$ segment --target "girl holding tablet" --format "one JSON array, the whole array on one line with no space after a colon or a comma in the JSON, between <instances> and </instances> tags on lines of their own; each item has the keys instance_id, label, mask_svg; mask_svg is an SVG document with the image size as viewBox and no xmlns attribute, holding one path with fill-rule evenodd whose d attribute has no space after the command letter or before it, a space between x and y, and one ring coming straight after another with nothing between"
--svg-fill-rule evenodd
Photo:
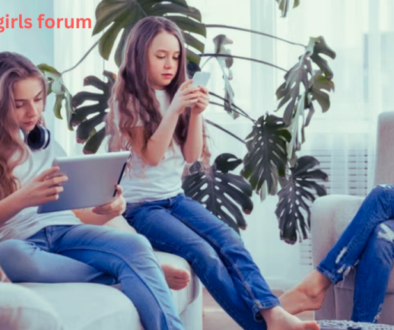
<instances>
[{"instance_id":1,"label":"girl holding tablet","mask_svg":"<svg viewBox=\"0 0 394 330\"><path fill-rule=\"evenodd\" d=\"M178 255L188 260L199 278L217 301L242 328L250 330L258 329L279 330L314 330L319 328L316 322L302 322L282 309L277 298L273 295L238 235L233 230L195 201L184 196L181 186L181 176L186 162L192 163L201 157L206 161L209 155L206 146L202 113L209 103L208 90L204 87L191 87L191 80L187 81L185 67L186 55L182 33L175 24L165 18L149 17L138 22L130 33L124 51L124 59L110 99L111 112L107 118L110 151L128 150L132 152L129 168L121 183L127 203L125 217L136 230L147 237L154 248Z\"/></svg>"},{"instance_id":2,"label":"girl holding tablet","mask_svg":"<svg viewBox=\"0 0 394 330\"><path fill-rule=\"evenodd\" d=\"M59 174L59 168L50 167L54 158L65 155L64 150L53 140L46 138L46 130L41 126L46 97L46 82L37 68L23 56L3 51L0 55L0 242L0 263L5 273L12 282L94 282L107 284L120 283L122 291L134 304L138 310L143 328L152 330L163 329L169 330L183 329L161 269L156 260L149 242L141 235L122 232L108 227L82 224L72 211L38 214L37 205L57 199L62 190L61 184L68 178ZM117 198L110 204L90 210L79 211L78 215L82 220L102 224L123 212L125 205L121 189L118 187ZM37 139L30 135L38 134L44 140L37 144Z\"/></svg>"}]
</instances>

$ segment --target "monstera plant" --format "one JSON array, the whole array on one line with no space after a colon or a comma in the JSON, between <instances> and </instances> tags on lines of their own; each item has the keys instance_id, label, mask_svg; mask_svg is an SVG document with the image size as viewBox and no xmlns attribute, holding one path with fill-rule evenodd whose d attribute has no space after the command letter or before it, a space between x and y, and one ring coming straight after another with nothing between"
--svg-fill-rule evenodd
<instances>
[{"instance_id":1,"label":"monstera plant","mask_svg":"<svg viewBox=\"0 0 394 330\"><path fill-rule=\"evenodd\" d=\"M243 160L227 153L218 156L208 169L196 162L182 182L185 193L203 204L212 212L238 232L247 226L243 215L252 212L253 204L250 198L254 190L263 201L267 194L280 196L276 214L279 220L280 236L286 242L293 243L302 238L306 238L310 224L309 206L316 196L326 194L324 187L315 181L327 181L327 174L316 168L318 161L310 156L296 157L305 139L304 130L310 123L317 103L324 113L330 108L329 94L334 88L332 71L323 55L335 59L335 52L328 47L323 37L310 38L308 45L299 44L257 31L225 25L204 24L199 10L189 6L185 0L101 0L96 9L96 23L92 35L101 34L99 39L75 66L62 73L45 64L39 66L50 82L49 92L56 93L55 113L60 119L63 102L70 130L77 127L77 142L85 144L84 153L96 153L105 136L104 120L108 109L108 101L111 89L116 79L115 73L105 72L106 82L94 76L85 77L84 84L98 88L98 93L82 91L72 97L63 83L62 76L67 72L74 70L97 46L101 56L107 61L112 54L118 66L122 60L122 53L128 33L139 20L148 16L163 16L175 22L183 32L187 48L188 70L190 75L202 69L209 60L215 60L222 70L224 95L219 95L211 92L211 103L220 106L235 119L241 116L250 120L252 127L250 134L244 138L228 131L219 124L207 120L208 124L227 133L233 138L244 143L248 150ZM236 105L231 81L235 78L231 69L234 61L247 60L267 65L284 72L284 82L277 88L278 110L283 109L283 115L263 114L257 119L252 118L247 112ZM217 27L242 31L276 39L304 48L297 63L288 70L258 59L234 55L231 50L232 40L222 33L214 38L215 52L204 53L205 43L199 40L206 37L206 31ZM295 8L300 4L299 0L276 0L284 18L292 2ZM88 100L97 103L85 105ZM233 172L240 167L239 174ZM206 61L201 65L201 58Z\"/></svg>"}]
</instances>

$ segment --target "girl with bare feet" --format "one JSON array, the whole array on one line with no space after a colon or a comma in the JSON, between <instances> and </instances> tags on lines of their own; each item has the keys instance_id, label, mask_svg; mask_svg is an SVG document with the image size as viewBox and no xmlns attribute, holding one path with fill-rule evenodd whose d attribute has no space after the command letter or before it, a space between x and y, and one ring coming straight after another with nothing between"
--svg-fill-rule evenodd
<instances>
[{"instance_id":1,"label":"girl with bare feet","mask_svg":"<svg viewBox=\"0 0 394 330\"><path fill-rule=\"evenodd\" d=\"M354 294L353 309L351 321L376 323L384 300L393 263L394 255L394 210L394 185L379 185L373 189L366 198L355 216L338 241L318 267L297 286L280 297L281 304L289 313L295 314L308 310L316 310L320 308L323 302L326 291L331 285L340 282L352 268L356 267L355 289Z\"/></svg>"},{"instance_id":2,"label":"girl with bare feet","mask_svg":"<svg viewBox=\"0 0 394 330\"><path fill-rule=\"evenodd\" d=\"M133 153L129 163L129 170L121 181L127 205L124 217L138 232L146 236L155 249L179 255L189 261L194 271L215 299L242 328L249 330L315 330L320 329L316 322L302 322L280 307L277 297L273 295L238 234L197 202L185 196L182 189L181 176L186 162L193 163L201 157L206 161L209 155L205 143L205 132L202 114L209 103L208 90L204 87L191 87L191 81L186 79L186 51L181 31L172 21L158 17L148 17L137 23L130 33L124 51L124 58L110 100L110 112L107 119L110 151L129 150Z\"/></svg>"},{"instance_id":3,"label":"girl with bare feet","mask_svg":"<svg viewBox=\"0 0 394 330\"><path fill-rule=\"evenodd\" d=\"M106 284L119 283L122 291L133 303L138 311L143 328L153 330L180 330L184 329L167 286L161 269L147 239L141 235L121 231L101 225L122 214L126 204L119 186L114 201L106 205L84 210L78 212L78 217L71 211L37 214L38 205L58 199L63 190L62 183L67 182L67 177L59 171L59 167L52 167L52 162L56 157L65 156L63 148L53 140L44 125L42 115L47 95L46 82L39 70L27 58L14 53L0 52L0 234L0 264L3 270L0 274L3 281L8 277L11 282L39 282L43 283L66 282L92 282ZM179 288L188 280L184 272L171 267L166 267L165 271L172 284ZM83 224L81 220L88 221L94 225Z\"/></svg>"}]
</instances>

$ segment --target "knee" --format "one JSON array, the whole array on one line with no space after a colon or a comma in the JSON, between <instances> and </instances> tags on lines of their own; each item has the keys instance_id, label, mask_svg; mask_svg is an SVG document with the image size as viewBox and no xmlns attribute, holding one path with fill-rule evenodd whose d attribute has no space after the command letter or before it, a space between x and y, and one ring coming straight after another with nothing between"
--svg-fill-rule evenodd
<instances>
[{"instance_id":1,"label":"knee","mask_svg":"<svg viewBox=\"0 0 394 330\"><path fill-rule=\"evenodd\" d=\"M190 258L193 264L197 263L203 266L203 267L214 268L221 262L220 258L218 254L213 247L204 240L199 241L188 245L186 253L190 255Z\"/></svg>"},{"instance_id":2,"label":"knee","mask_svg":"<svg viewBox=\"0 0 394 330\"><path fill-rule=\"evenodd\" d=\"M367 197L371 199L371 198L378 199L385 198L386 194L391 192L394 193L394 185L388 184L380 184L382 185L378 185L373 188Z\"/></svg>"},{"instance_id":3,"label":"knee","mask_svg":"<svg viewBox=\"0 0 394 330\"><path fill-rule=\"evenodd\" d=\"M377 243L389 243L390 245L394 245L394 220L390 220L382 223L375 228L373 235L376 240Z\"/></svg>"},{"instance_id":4,"label":"knee","mask_svg":"<svg viewBox=\"0 0 394 330\"><path fill-rule=\"evenodd\" d=\"M40 271L32 261L30 252L26 248L27 243L21 240L14 239L10 239L0 243L0 265L11 281L15 282L26 281L25 275L34 276Z\"/></svg>"},{"instance_id":5,"label":"knee","mask_svg":"<svg viewBox=\"0 0 394 330\"><path fill-rule=\"evenodd\" d=\"M11 262L15 262L15 260L21 260L23 255L25 254L25 242L21 240L13 239L9 239L11 240L7 240L0 243L0 264L2 267L11 261Z\"/></svg>"},{"instance_id":6,"label":"knee","mask_svg":"<svg viewBox=\"0 0 394 330\"><path fill-rule=\"evenodd\" d=\"M148 239L144 236L140 234L128 233L124 235L122 240L123 242L129 250L136 252L141 251L146 251L148 250L153 251L153 249Z\"/></svg>"}]
</instances>

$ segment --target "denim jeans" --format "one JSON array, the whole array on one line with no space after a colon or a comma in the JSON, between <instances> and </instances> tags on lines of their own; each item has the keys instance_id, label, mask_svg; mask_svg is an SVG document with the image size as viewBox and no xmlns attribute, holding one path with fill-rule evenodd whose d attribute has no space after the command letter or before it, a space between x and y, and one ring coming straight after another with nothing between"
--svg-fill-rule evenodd
<instances>
[{"instance_id":1,"label":"denim jeans","mask_svg":"<svg viewBox=\"0 0 394 330\"><path fill-rule=\"evenodd\" d=\"M45 283L64 282L92 282L108 284L120 283L122 292L133 302L139 314L141 322L144 328L154 330L163 329L184 329L173 303L170 292L160 267L154 255L151 245L143 236L100 226L87 225L59 226L48 226L26 240L11 239L0 243L0 264L12 282L41 282Z\"/></svg>"},{"instance_id":2,"label":"denim jeans","mask_svg":"<svg viewBox=\"0 0 394 330\"><path fill-rule=\"evenodd\" d=\"M356 268L354 300L352 320L362 322L377 322L387 288L394 256L394 185L379 185L373 189L364 201L352 221L323 261L319 265L317 269L335 284L343 279L352 267Z\"/></svg>"},{"instance_id":3,"label":"denim jeans","mask_svg":"<svg viewBox=\"0 0 394 330\"><path fill-rule=\"evenodd\" d=\"M279 305L278 299L273 295L238 234L226 224L216 217L197 202L181 194L175 197L159 201L128 204L124 215L128 222L141 234L147 237L155 249L175 254L187 259L197 275L210 293L223 308L242 328L250 330L259 329L266 329L266 324L258 311Z\"/></svg>"}]
</instances>

